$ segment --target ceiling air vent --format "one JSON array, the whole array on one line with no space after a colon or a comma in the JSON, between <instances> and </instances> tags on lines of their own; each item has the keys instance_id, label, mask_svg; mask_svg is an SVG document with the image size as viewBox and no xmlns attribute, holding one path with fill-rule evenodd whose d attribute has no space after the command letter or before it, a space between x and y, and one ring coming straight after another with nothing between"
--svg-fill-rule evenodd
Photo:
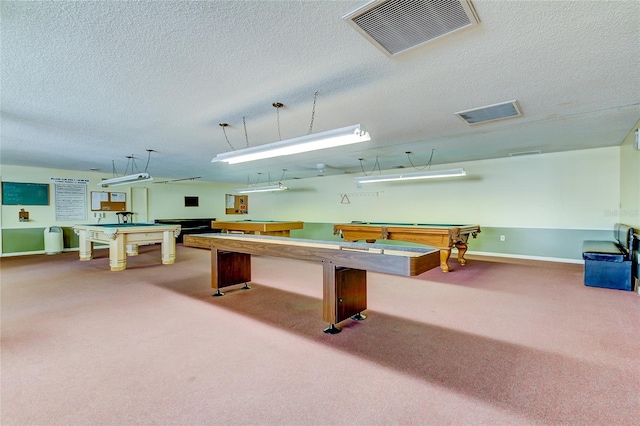
<instances>
[{"instance_id":1,"label":"ceiling air vent","mask_svg":"<svg viewBox=\"0 0 640 426\"><path fill-rule=\"evenodd\" d=\"M464 120L467 124L472 125L498 120L521 116L523 115L517 100L506 102L462 111L454 113Z\"/></svg>"},{"instance_id":2,"label":"ceiling air vent","mask_svg":"<svg viewBox=\"0 0 640 426\"><path fill-rule=\"evenodd\" d=\"M479 20L472 5L469 0L374 0L343 16L344 20L350 24L368 40L390 57L459 30L478 24Z\"/></svg>"}]
</instances>

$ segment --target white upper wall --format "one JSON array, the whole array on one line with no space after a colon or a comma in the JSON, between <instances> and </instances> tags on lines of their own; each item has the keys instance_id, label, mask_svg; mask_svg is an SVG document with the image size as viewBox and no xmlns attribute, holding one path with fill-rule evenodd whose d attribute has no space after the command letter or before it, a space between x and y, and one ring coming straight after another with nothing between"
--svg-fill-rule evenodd
<instances>
[{"instance_id":1,"label":"white upper wall","mask_svg":"<svg viewBox=\"0 0 640 426\"><path fill-rule=\"evenodd\" d=\"M138 184L148 188L148 219L213 217L230 220L250 219L279 220L300 220L310 222L346 222L356 220L388 222L479 224L483 226L502 227L589 229L610 229L612 224L620 220L617 213L620 208L620 146L559 153L451 164L446 167L465 167L467 177L439 180L370 184L357 189L353 182L354 174L286 181L291 191L276 193L258 193L249 195L249 215L224 215L224 195L238 185L197 182L188 182L180 184ZM2 181L49 183L50 177L90 178L87 192L103 190L98 186L99 176L91 179L92 173L2 165ZM2 206L1 224L2 228L61 226L72 226L74 222L55 222L54 196L52 192L50 206L26 206L31 219L27 224L18 222L19 206ZM200 207L184 208L185 195L200 197ZM127 193L127 200L131 200L131 188L124 186L110 190ZM116 222L115 213L109 213L102 223ZM96 221L88 210L88 222Z\"/></svg>"},{"instance_id":2,"label":"white upper wall","mask_svg":"<svg viewBox=\"0 0 640 426\"><path fill-rule=\"evenodd\" d=\"M357 188L353 181L354 175L344 175L285 182L291 190L285 193L252 194L250 198L250 217L257 219L280 219L325 222L343 222L357 220L387 222L480 224L484 226L585 229L609 229L618 219L613 213L618 209L620 197L619 188L619 147L615 147L452 164L448 164L446 168L465 167L467 177L449 179L370 184Z\"/></svg>"},{"instance_id":3,"label":"white upper wall","mask_svg":"<svg viewBox=\"0 0 640 426\"><path fill-rule=\"evenodd\" d=\"M98 223L90 208L90 200L91 192L125 192L127 209L139 214L143 209L136 202L143 203L147 210L146 217L134 216L135 221L143 222L167 218L203 218L224 216L224 194L230 192L234 186L229 184L225 184L195 181L190 181L162 184L156 182L165 180L154 175L154 181L134 185L103 188L98 185L104 175L92 172L3 165L0 169L0 174L2 181L37 183L50 183L50 206L23 206L1 205L0 225L4 228L17 228L57 226L71 226L78 223ZM87 221L55 221L55 193L51 178L66 178L89 179L87 186ZM184 207L184 196L199 196L199 207ZM106 212L106 218L100 219L100 223L113 223L118 221L116 212ZM148 188L146 200L133 200L135 194L143 194L143 192L133 192L132 188ZM18 212L22 208L29 212L30 222L19 222Z\"/></svg>"}]
</instances>

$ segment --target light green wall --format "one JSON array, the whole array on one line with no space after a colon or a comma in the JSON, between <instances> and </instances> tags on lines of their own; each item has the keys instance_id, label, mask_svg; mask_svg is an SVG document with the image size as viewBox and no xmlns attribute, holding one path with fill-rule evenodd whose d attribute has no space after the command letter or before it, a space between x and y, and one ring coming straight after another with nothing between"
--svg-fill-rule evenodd
<instances>
[{"instance_id":1,"label":"light green wall","mask_svg":"<svg viewBox=\"0 0 640 426\"><path fill-rule=\"evenodd\" d=\"M469 253L508 257L533 258L541 260L564 261L576 263L581 262L582 256L582 245L584 240L611 240L613 236L613 230L558 229L529 228L482 227L482 232L478 234L477 238L470 238L468 242ZM341 240L339 236L333 235L333 223L327 223L305 222L304 229L292 231L291 236L295 238L303 238L329 240ZM384 244L393 245L420 245L401 241L384 241ZM505 237L504 241L500 240L501 235Z\"/></svg>"},{"instance_id":2,"label":"light green wall","mask_svg":"<svg viewBox=\"0 0 640 426\"><path fill-rule=\"evenodd\" d=\"M15 228L3 229L1 238L3 254L42 252L45 248L45 232L48 228L41 228ZM77 235L73 231L72 227L62 227L63 248L75 248L79 246L79 240Z\"/></svg>"},{"instance_id":3,"label":"light green wall","mask_svg":"<svg viewBox=\"0 0 640 426\"><path fill-rule=\"evenodd\" d=\"M620 150L620 204L619 215L620 221L628 224L636 229L640 229L640 150L635 149L635 132L640 126L640 119L629 134L622 143Z\"/></svg>"},{"instance_id":4,"label":"light green wall","mask_svg":"<svg viewBox=\"0 0 640 426\"><path fill-rule=\"evenodd\" d=\"M36 252L44 250L43 241L44 228L51 226L61 226L64 230L64 248L77 247L77 237L72 234L71 227L78 223L114 223L118 221L116 213L105 212L106 217L101 219L94 218L90 206L90 191L101 191L122 192L126 193L127 210L132 211L134 188L148 188L147 194L148 218L138 218L134 215L134 220L141 221L168 218L204 218L211 217L224 218L224 195L238 186L218 183L192 182L159 184L153 181L137 184L133 186L121 186L108 189L102 188L97 184L104 178L112 177L101 173L2 165L0 171L2 181L50 183L50 206L22 206L0 205L0 241L2 241L2 254L11 253ZM55 221L55 195L53 184L49 181L52 177L65 178L88 179L87 192L87 220ZM184 207L184 196L199 196L199 207ZM29 212L29 222L20 222L18 213L22 207ZM155 176L156 181L165 180Z\"/></svg>"},{"instance_id":5,"label":"light green wall","mask_svg":"<svg viewBox=\"0 0 640 426\"><path fill-rule=\"evenodd\" d=\"M148 188L146 195L147 220L171 218L202 218L213 217L226 220L251 219L280 220L303 220L306 224L305 229L292 235L307 238L332 239L332 224L360 220L386 222L455 223L480 224L484 231L470 245L470 251L521 256L580 259L580 244L583 239L610 238L612 225L620 219L615 214L621 204L621 147L606 148L452 164L445 167L465 167L467 177L439 180L373 184L359 188L353 183L354 174L285 181L291 191L275 193L257 193L249 195L249 215L224 215L224 195L240 185L201 182L197 181L171 184L156 184L149 182L135 185ZM24 250L24 243L10 244L20 238L15 231L23 229L33 235L41 234L45 227L55 225L65 227L65 246L75 247L78 242L66 236L74 222L55 222L54 197L50 206L27 206L31 220L27 223L18 222L19 206L1 206L0 225L3 231L3 254L35 250L40 243L31 237L31 244ZM101 190L98 183L103 176L95 173L11 166L1 166L2 179L6 181L33 182L48 182L51 177L91 179L86 191ZM200 207L184 207L184 196L199 196ZM128 210L131 208L132 187L123 186L116 189L127 193ZM115 213L108 213L101 223L117 222ZM97 222L91 211L87 211L87 222ZM500 242L499 235L505 235L506 241Z\"/></svg>"},{"instance_id":6,"label":"light green wall","mask_svg":"<svg viewBox=\"0 0 640 426\"><path fill-rule=\"evenodd\" d=\"M23 228L19 229L4 229L2 233L2 239L3 253L15 253L24 252L39 251L44 249L44 228Z\"/></svg>"},{"instance_id":7,"label":"light green wall","mask_svg":"<svg viewBox=\"0 0 640 426\"><path fill-rule=\"evenodd\" d=\"M1 216L2 228L43 228L49 226L71 226L78 221L55 221L55 193L51 178L67 178L86 179L90 180L87 186L87 203L90 203L90 191L104 191L97 185L102 177L109 177L90 172L82 172L54 169L1 165L0 172L4 181L39 183L50 183L50 206L20 206L2 205ZM29 212L30 218L28 222L18 222L18 212L22 208ZM107 213L105 218L100 221L105 223L117 221L115 213ZM129 187L123 186L113 192L126 192L128 205L131 201ZM93 218L88 206L86 223L93 223L98 221Z\"/></svg>"},{"instance_id":8,"label":"light green wall","mask_svg":"<svg viewBox=\"0 0 640 426\"><path fill-rule=\"evenodd\" d=\"M219 220L226 218L224 201L226 193L230 193L239 185L220 184L201 182L180 183L155 185L150 188L148 199L149 207L149 220L173 218L216 218ZM184 196L197 196L199 199L199 207L184 207Z\"/></svg>"},{"instance_id":9,"label":"light green wall","mask_svg":"<svg viewBox=\"0 0 640 426\"><path fill-rule=\"evenodd\" d=\"M87 218L86 223L94 223L98 221L90 210L90 191L124 192L126 194L127 210L132 209L132 187L145 187L149 189L149 211L150 221L156 218L182 218L215 217L224 215L224 194L232 190L236 185L194 181L187 183L172 183L162 184L151 181L129 186L120 186L108 189L97 186L101 180L110 176L93 172L88 172L3 165L0 169L0 174L3 181L8 181L42 183L51 183L50 178L55 177L85 179L90 179L87 188ZM55 196L52 183L50 190L50 206L13 206L3 205L0 217L2 228L16 228L43 227L55 225L62 226L71 226L79 221L55 221ZM199 196L199 207L184 207L184 196ZM19 222L18 214L21 207L30 212L30 222ZM106 212L106 217L99 221L103 223L117 222L116 213ZM161 181L166 179L154 177L156 181Z\"/></svg>"},{"instance_id":10,"label":"light green wall","mask_svg":"<svg viewBox=\"0 0 640 426\"><path fill-rule=\"evenodd\" d=\"M375 184L358 187L353 183L354 174L285 182L291 190L285 193L265 193L252 195L250 201L252 208L251 218L299 220L314 222L313 231L315 235L331 236L332 223L358 220L383 222L480 224L483 231L469 246L469 252L557 260L581 261L581 241L589 239L612 239L612 226L619 219L613 214L618 207L620 196L619 147L606 148L452 164L447 164L445 168L464 167L467 173L465 178ZM305 231L292 235L306 238ZM505 241L500 240L500 235L505 235Z\"/></svg>"},{"instance_id":11,"label":"light green wall","mask_svg":"<svg viewBox=\"0 0 640 426\"><path fill-rule=\"evenodd\" d=\"M619 221L627 224L633 227L640 233L640 150L635 148L635 132L640 126L640 119L629 134L624 140L620 149L620 174L621 178L620 187L620 208L618 214ZM640 248L635 252L637 270L635 272L635 277L640 277Z\"/></svg>"}]
</instances>

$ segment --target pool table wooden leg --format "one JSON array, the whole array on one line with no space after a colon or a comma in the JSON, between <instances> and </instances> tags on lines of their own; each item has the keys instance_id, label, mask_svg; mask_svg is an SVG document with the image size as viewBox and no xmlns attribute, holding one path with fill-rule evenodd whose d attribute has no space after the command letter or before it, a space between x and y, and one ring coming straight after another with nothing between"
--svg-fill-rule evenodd
<instances>
[{"instance_id":1,"label":"pool table wooden leg","mask_svg":"<svg viewBox=\"0 0 640 426\"><path fill-rule=\"evenodd\" d=\"M174 264L176 257L176 238L172 231L164 231L163 234L163 240L161 246L162 264Z\"/></svg>"},{"instance_id":2,"label":"pool table wooden leg","mask_svg":"<svg viewBox=\"0 0 640 426\"><path fill-rule=\"evenodd\" d=\"M119 235L110 241L109 245L110 267L111 271L121 271L126 269L126 239L121 235Z\"/></svg>"},{"instance_id":3,"label":"pool table wooden leg","mask_svg":"<svg viewBox=\"0 0 640 426\"><path fill-rule=\"evenodd\" d=\"M440 265L442 272L449 272L450 270L449 266L448 265L448 260L450 256L451 252L451 249L441 249L440 252Z\"/></svg>"},{"instance_id":4,"label":"pool table wooden leg","mask_svg":"<svg viewBox=\"0 0 640 426\"><path fill-rule=\"evenodd\" d=\"M138 244L127 244L126 246L126 250L127 256L135 256L139 254L138 249Z\"/></svg>"},{"instance_id":5,"label":"pool table wooden leg","mask_svg":"<svg viewBox=\"0 0 640 426\"><path fill-rule=\"evenodd\" d=\"M92 259L93 253L93 246L94 246L93 242L88 238L87 231L81 230L79 232L75 232L79 235L79 256L81 261L88 261Z\"/></svg>"},{"instance_id":6,"label":"pool table wooden leg","mask_svg":"<svg viewBox=\"0 0 640 426\"><path fill-rule=\"evenodd\" d=\"M459 264L463 266L466 265L466 259L464 259L464 254L466 253L467 249L467 245L463 243L458 243L455 245L458 250L458 260Z\"/></svg>"}]
</instances>

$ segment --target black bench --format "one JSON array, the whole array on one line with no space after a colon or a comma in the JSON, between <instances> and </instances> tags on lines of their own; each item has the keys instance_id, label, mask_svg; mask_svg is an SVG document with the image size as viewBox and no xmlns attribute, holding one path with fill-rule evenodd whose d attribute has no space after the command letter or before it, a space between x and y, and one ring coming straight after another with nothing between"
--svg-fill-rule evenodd
<instances>
[{"instance_id":1,"label":"black bench","mask_svg":"<svg viewBox=\"0 0 640 426\"><path fill-rule=\"evenodd\" d=\"M194 219L157 219L153 222L160 224L166 224L181 225L181 232L176 241L178 243L183 243L183 236L189 234L195 234L217 232L221 232L211 227L212 221L217 220L214 218L198 218Z\"/></svg>"},{"instance_id":2,"label":"black bench","mask_svg":"<svg viewBox=\"0 0 640 426\"><path fill-rule=\"evenodd\" d=\"M585 262L584 284L588 286L626 290L632 290L632 277L634 238L634 230L629 226L617 223L614 227L614 235L615 241L599 241L589 240L583 242L583 258Z\"/></svg>"}]
</instances>

